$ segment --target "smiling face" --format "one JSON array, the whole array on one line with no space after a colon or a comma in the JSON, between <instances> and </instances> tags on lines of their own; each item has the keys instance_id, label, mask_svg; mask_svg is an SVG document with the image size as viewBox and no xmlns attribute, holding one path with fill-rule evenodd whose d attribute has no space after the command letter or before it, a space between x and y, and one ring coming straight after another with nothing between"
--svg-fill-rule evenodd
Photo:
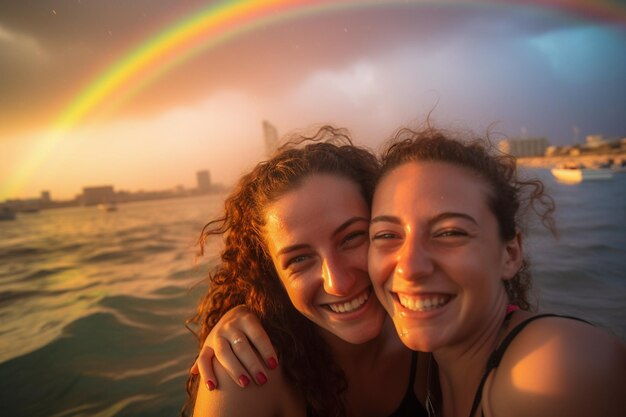
<instances>
[{"instance_id":1,"label":"smiling face","mask_svg":"<svg viewBox=\"0 0 626 417\"><path fill-rule=\"evenodd\" d=\"M307 177L299 187L283 195L267 208L264 235L276 270L295 308L317 325L340 338L351 343L364 343L380 335L386 313L373 293L367 270L369 211L356 183L341 177L325 174L318 174Z\"/></svg>"},{"instance_id":2,"label":"smiling face","mask_svg":"<svg viewBox=\"0 0 626 417\"><path fill-rule=\"evenodd\" d=\"M489 190L486 182L472 171L451 164L439 162L410 162L399 166L388 173L377 187L374 197L370 230L369 271L377 295L392 318L403 342L413 350L431 351L459 343L480 332L480 328L503 312L507 303L507 296L501 280L512 278L521 265L521 252L518 237L507 243L500 240L497 220L487 205Z\"/></svg>"}]
</instances>

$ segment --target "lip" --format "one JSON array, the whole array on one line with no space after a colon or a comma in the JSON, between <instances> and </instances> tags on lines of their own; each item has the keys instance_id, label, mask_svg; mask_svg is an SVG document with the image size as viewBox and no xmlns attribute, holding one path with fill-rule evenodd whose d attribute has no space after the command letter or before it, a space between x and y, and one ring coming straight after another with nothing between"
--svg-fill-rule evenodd
<instances>
[{"instance_id":1,"label":"lip","mask_svg":"<svg viewBox=\"0 0 626 417\"><path fill-rule=\"evenodd\" d=\"M399 312L402 317L425 319L429 319L440 315L447 311L451 303L456 297L456 295L447 293L439 292L407 293L390 292L393 299L395 310ZM400 301L400 297L407 298L421 302L425 300L445 300L445 302L438 307L416 310L405 307Z\"/></svg>"}]
</instances>

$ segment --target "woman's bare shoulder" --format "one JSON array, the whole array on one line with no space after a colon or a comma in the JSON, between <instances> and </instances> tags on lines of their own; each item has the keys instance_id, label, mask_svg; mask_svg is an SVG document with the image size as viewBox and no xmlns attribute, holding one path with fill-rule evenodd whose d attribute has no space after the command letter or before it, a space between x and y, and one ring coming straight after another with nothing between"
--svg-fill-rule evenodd
<instances>
[{"instance_id":1,"label":"woman's bare shoulder","mask_svg":"<svg viewBox=\"0 0 626 417\"><path fill-rule=\"evenodd\" d=\"M623 394L626 388L626 350L623 342L606 331L581 321L558 317L546 317L532 322L512 341L494 375L490 385L489 404L494 416L515 415L549 416L558 415L579 416L598 415L626 415L626 405Z\"/></svg>"},{"instance_id":2,"label":"woman's bare shoulder","mask_svg":"<svg viewBox=\"0 0 626 417\"><path fill-rule=\"evenodd\" d=\"M306 407L301 397L279 369L272 371L267 383L261 386L251 382L247 387L243 388L236 384L228 375L218 361L214 362L216 376L220 382L217 389L210 391L202 383L199 387L193 417L215 417L226 416L230 417L265 416L305 416Z\"/></svg>"}]
</instances>

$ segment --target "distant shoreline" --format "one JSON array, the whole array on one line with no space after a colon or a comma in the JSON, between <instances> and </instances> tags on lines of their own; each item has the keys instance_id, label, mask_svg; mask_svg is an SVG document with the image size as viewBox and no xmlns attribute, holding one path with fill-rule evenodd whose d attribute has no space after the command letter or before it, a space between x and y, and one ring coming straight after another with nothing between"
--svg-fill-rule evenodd
<instances>
[{"instance_id":1,"label":"distant shoreline","mask_svg":"<svg viewBox=\"0 0 626 417\"><path fill-rule=\"evenodd\" d=\"M596 164L607 162L611 158L615 164L619 164L626 159L626 151L621 151L623 152L613 153L588 155L570 156L532 157L521 157L517 158L517 164L524 167L545 168L552 168L559 164L569 162L579 162L587 166L592 166Z\"/></svg>"}]
</instances>

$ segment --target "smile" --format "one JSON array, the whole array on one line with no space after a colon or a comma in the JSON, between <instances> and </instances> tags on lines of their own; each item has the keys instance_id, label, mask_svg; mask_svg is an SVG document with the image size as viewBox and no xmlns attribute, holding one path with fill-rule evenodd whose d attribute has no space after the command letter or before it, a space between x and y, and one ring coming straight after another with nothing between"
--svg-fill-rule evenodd
<instances>
[{"instance_id":1,"label":"smile","mask_svg":"<svg viewBox=\"0 0 626 417\"><path fill-rule=\"evenodd\" d=\"M337 303L331 303L325 305L331 310L336 313L349 313L354 311L358 309L366 303L370 296L371 291L368 289L363 292L351 300L345 302Z\"/></svg>"},{"instance_id":2,"label":"smile","mask_svg":"<svg viewBox=\"0 0 626 417\"><path fill-rule=\"evenodd\" d=\"M442 307L448 303L452 298L451 296L447 295L439 295L431 296L412 297L410 296L397 294L398 299L400 304L405 308L409 310L414 311L420 312L434 310Z\"/></svg>"}]
</instances>

